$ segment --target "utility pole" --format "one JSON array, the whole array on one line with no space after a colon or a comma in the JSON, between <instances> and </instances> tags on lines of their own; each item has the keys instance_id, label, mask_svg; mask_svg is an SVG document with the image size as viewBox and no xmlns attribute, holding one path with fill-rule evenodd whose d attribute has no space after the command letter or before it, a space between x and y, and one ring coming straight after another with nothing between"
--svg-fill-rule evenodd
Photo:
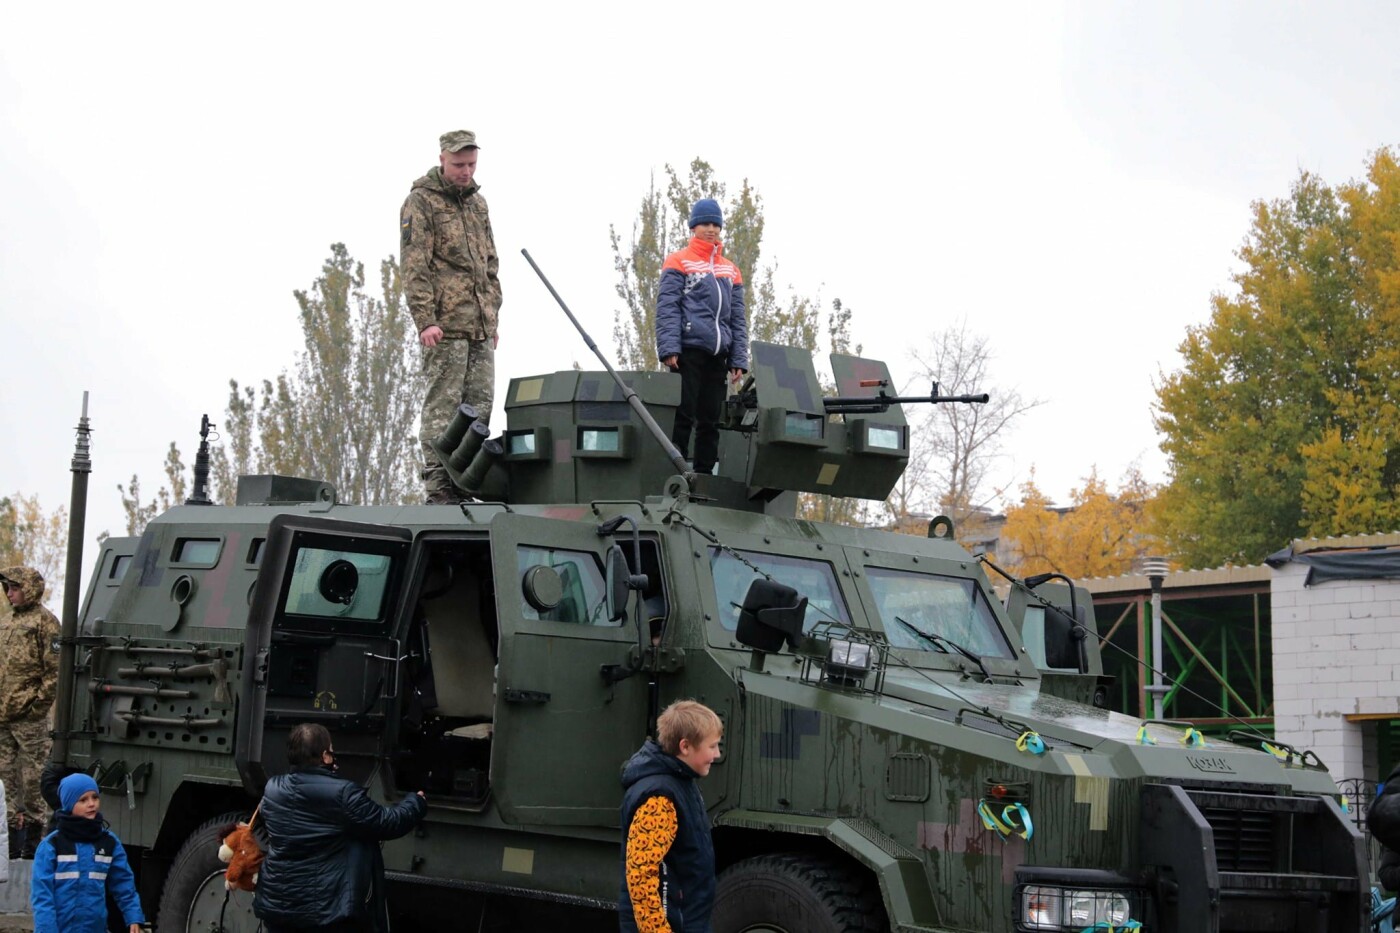
<instances>
[{"instance_id":1,"label":"utility pole","mask_svg":"<svg viewBox=\"0 0 1400 933\"><path fill-rule=\"evenodd\" d=\"M1143 571L1148 577L1151 587L1152 629L1152 649L1151 653L1152 685L1146 688L1153 701L1153 718L1159 720L1164 719L1164 695L1170 689L1163 684L1164 659L1163 654L1163 632L1161 602L1162 585L1169 568L1166 559L1161 557L1149 557L1144 560Z\"/></svg>"}]
</instances>

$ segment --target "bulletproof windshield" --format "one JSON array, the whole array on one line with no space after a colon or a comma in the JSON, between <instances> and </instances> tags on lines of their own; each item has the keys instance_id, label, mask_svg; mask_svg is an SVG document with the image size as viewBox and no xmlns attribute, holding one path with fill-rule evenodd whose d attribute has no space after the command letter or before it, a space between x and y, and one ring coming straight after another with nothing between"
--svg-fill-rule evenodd
<instances>
[{"instance_id":1,"label":"bulletproof windshield","mask_svg":"<svg viewBox=\"0 0 1400 933\"><path fill-rule=\"evenodd\" d=\"M920 636L920 632L948 639L981 656L1011 659L1015 655L1002 633L992 610L978 586L970 579L914 573L867 566L866 574L886 636L893 647L935 652L943 651L934 640Z\"/></svg>"},{"instance_id":2,"label":"bulletproof windshield","mask_svg":"<svg viewBox=\"0 0 1400 933\"><path fill-rule=\"evenodd\" d=\"M757 568L778 582L793 588L809 600L803 626L804 633L822 621L849 624L849 616L830 563L820 561L747 551L738 552L742 560L725 550L711 548L711 567L721 623L730 632L737 628L739 612L750 584L761 576L753 568Z\"/></svg>"}]
</instances>

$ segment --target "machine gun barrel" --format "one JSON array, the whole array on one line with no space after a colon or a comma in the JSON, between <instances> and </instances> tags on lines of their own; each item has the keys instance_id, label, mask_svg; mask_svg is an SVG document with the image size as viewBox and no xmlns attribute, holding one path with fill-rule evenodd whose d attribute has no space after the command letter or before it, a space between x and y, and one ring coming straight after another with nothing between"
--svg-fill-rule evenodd
<instances>
[{"instance_id":1,"label":"machine gun barrel","mask_svg":"<svg viewBox=\"0 0 1400 933\"><path fill-rule=\"evenodd\" d=\"M632 388L626 384L573 314L526 249L521 249L522 254L583 338L586 344L596 355L623 393L627 402L662 447L679 474L685 476L687 482L694 482L694 473L688 466L678 450L655 420Z\"/></svg>"},{"instance_id":2,"label":"machine gun barrel","mask_svg":"<svg viewBox=\"0 0 1400 933\"><path fill-rule=\"evenodd\" d=\"M827 414L845 414L884 413L891 405L904 403L917 404L956 403L981 404L989 402L989 394L939 395L935 393L928 396L889 396L882 390L874 396L836 397L827 397L822 400Z\"/></svg>"}]
</instances>

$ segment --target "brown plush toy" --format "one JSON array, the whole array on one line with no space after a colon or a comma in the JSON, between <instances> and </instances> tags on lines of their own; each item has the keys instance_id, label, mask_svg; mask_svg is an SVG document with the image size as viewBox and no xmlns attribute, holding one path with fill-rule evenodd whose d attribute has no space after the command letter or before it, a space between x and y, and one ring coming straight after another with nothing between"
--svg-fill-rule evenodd
<instances>
[{"instance_id":1,"label":"brown plush toy","mask_svg":"<svg viewBox=\"0 0 1400 933\"><path fill-rule=\"evenodd\" d=\"M224 829L220 834L222 841L218 854L219 859L229 864L225 873L227 890L253 891L256 885L259 870L264 858L263 852L252 831L252 823L257 817L257 810L247 823L238 822Z\"/></svg>"}]
</instances>

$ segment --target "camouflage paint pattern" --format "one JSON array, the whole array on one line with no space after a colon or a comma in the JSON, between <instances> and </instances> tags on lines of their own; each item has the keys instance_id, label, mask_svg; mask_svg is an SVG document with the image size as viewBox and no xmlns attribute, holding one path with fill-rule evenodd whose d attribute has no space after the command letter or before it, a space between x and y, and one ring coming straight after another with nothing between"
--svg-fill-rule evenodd
<instances>
[{"instance_id":1,"label":"camouflage paint pattern","mask_svg":"<svg viewBox=\"0 0 1400 933\"><path fill-rule=\"evenodd\" d=\"M418 334L435 324L449 337L479 341L495 337L502 295L497 273L499 264L487 206L476 185L461 188L445 181L436 167L415 182L401 210L401 273L405 297Z\"/></svg>"},{"instance_id":2,"label":"camouflage paint pattern","mask_svg":"<svg viewBox=\"0 0 1400 933\"><path fill-rule=\"evenodd\" d=\"M29 567L11 567L0 571L0 575L9 587L18 587L24 595L5 624L0 627L0 778L7 788L11 824L21 812L42 822L47 816L47 808L38 792L40 772L50 751L48 716L54 702L57 683L57 656L52 647L60 632L56 617L41 602L46 584L41 574Z\"/></svg>"},{"instance_id":3,"label":"camouflage paint pattern","mask_svg":"<svg viewBox=\"0 0 1400 933\"><path fill-rule=\"evenodd\" d=\"M422 373L425 389L419 436L423 453L425 490L430 499L452 498L458 495L430 442L446 429L460 404L464 402L475 407L482 422L488 424L494 395L494 350L491 340L444 339L434 346L423 348Z\"/></svg>"}]
</instances>

